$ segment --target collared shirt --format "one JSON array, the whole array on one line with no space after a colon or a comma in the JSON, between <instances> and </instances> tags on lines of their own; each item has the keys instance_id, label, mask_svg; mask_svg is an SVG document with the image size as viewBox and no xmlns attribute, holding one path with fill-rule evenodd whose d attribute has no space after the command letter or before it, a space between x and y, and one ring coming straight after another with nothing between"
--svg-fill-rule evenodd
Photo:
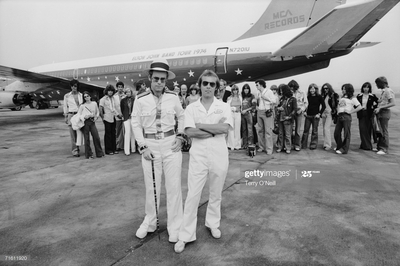
<instances>
[{"instance_id":1,"label":"collared shirt","mask_svg":"<svg viewBox=\"0 0 400 266\"><path fill-rule=\"evenodd\" d=\"M297 103L297 109L303 111L307 108L308 104L308 101L306 96L305 93L299 90L296 90L293 94L293 95L296 99Z\"/></svg>"},{"instance_id":2,"label":"collared shirt","mask_svg":"<svg viewBox=\"0 0 400 266\"><path fill-rule=\"evenodd\" d=\"M160 119L161 125L161 129L164 133L174 129L175 125L175 116L177 117L178 125L178 132L183 134L184 109L183 109L179 99L174 92L164 92L159 98L153 95L150 91L149 94L141 95L135 100L131 117L131 121L135 137L140 147L146 144L143 133L150 134L157 133L156 115L157 111L157 104L161 103L161 115Z\"/></svg>"},{"instance_id":3,"label":"collared shirt","mask_svg":"<svg viewBox=\"0 0 400 266\"><path fill-rule=\"evenodd\" d=\"M67 114L69 112L78 112L79 108L79 106L80 105L83 103L83 97L82 93L78 92L77 93L79 105L78 105L77 104L74 96L75 95L70 92L64 95L63 106L63 110L64 114Z\"/></svg>"},{"instance_id":4,"label":"collared shirt","mask_svg":"<svg viewBox=\"0 0 400 266\"><path fill-rule=\"evenodd\" d=\"M114 122L114 118L118 113L116 110L115 102L116 102L114 97L105 96L100 99L100 101L99 106L103 107L104 113L104 120L110 123L112 123Z\"/></svg>"},{"instance_id":5,"label":"collared shirt","mask_svg":"<svg viewBox=\"0 0 400 266\"><path fill-rule=\"evenodd\" d=\"M272 106L270 105L276 104L276 100L277 100L274 94L271 89L267 88L265 88L261 91L260 95L260 99L259 103L258 110L267 110L272 108Z\"/></svg>"},{"instance_id":6,"label":"collared shirt","mask_svg":"<svg viewBox=\"0 0 400 266\"><path fill-rule=\"evenodd\" d=\"M185 113L184 128L196 128L196 123L209 124L217 124L223 117L226 120L223 123L229 124L231 129L233 126L233 120L230 106L214 97L214 100L210 107L208 111L205 108L201 102L201 100L195 102L187 106ZM227 147L226 145L225 134L218 134L213 137L203 139L199 138L192 138L192 147L190 151L191 155L195 152L201 154L206 157L210 154L209 159L214 160L218 160L218 156L215 157L210 155L214 155L224 153L222 154L228 153Z\"/></svg>"},{"instance_id":7,"label":"collared shirt","mask_svg":"<svg viewBox=\"0 0 400 266\"><path fill-rule=\"evenodd\" d=\"M384 106L388 104L389 104L389 100L395 98L395 94L394 94L393 90L387 87L387 88L382 89L382 92L380 98L380 102L378 104L378 108L382 107L380 106Z\"/></svg>"}]
</instances>

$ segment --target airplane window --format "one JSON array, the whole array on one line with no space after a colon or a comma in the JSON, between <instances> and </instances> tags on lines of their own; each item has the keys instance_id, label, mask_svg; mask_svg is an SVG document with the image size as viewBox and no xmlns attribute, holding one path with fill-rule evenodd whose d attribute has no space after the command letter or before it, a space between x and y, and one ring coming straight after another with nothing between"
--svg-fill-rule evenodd
<instances>
[{"instance_id":1,"label":"airplane window","mask_svg":"<svg viewBox=\"0 0 400 266\"><path fill-rule=\"evenodd\" d=\"M115 73L116 70L116 66L113 66L112 69Z\"/></svg>"},{"instance_id":2,"label":"airplane window","mask_svg":"<svg viewBox=\"0 0 400 266\"><path fill-rule=\"evenodd\" d=\"M191 59L190 62L191 65L194 65L195 64L195 60L193 59Z\"/></svg>"},{"instance_id":3,"label":"airplane window","mask_svg":"<svg viewBox=\"0 0 400 266\"><path fill-rule=\"evenodd\" d=\"M117 71L120 71L121 67L119 64L116 68Z\"/></svg>"},{"instance_id":4,"label":"airplane window","mask_svg":"<svg viewBox=\"0 0 400 266\"><path fill-rule=\"evenodd\" d=\"M142 69L142 64L140 64L139 67L139 69Z\"/></svg>"},{"instance_id":5,"label":"airplane window","mask_svg":"<svg viewBox=\"0 0 400 266\"><path fill-rule=\"evenodd\" d=\"M173 62L173 66L177 66L177 61L175 59Z\"/></svg>"},{"instance_id":6,"label":"airplane window","mask_svg":"<svg viewBox=\"0 0 400 266\"><path fill-rule=\"evenodd\" d=\"M179 60L178 63L179 66L182 66L183 64L183 60Z\"/></svg>"},{"instance_id":7,"label":"airplane window","mask_svg":"<svg viewBox=\"0 0 400 266\"><path fill-rule=\"evenodd\" d=\"M189 64L189 60L187 59L185 60L184 61L184 65L188 65Z\"/></svg>"},{"instance_id":8,"label":"airplane window","mask_svg":"<svg viewBox=\"0 0 400 266\"><path fill-rule=\"evenodd\" d=\"M203 64L207 64L207 60L208 62L207 58L203 58L203 60L202 58Z\"/></svg>"},{"instance_id":9,"label":"airplane window","mask_svg":"<svg viewBox=\"0 0 400 266\"><path fill-rule=\"evenodd\" d=\"M196 64L201 64L201 59L196 59Z\"/></svg>"},{"instance_id":10,"label":"airplane window","mask_svg":"<svg viewBox=\"0 0 400 266\"><path fill-rule=\"evenodd\" d=\"M133 66L135 70L137 69L137 65L135 63L134 66Z\"/></svg>"},{"instance_id":11,"label":"airplane window","mask_svg":"<svg viewBox=\"0 0 400 266\"><path fill-rule=\"evenodd\" d=\"M106 66L105 68L105 73L109 72L108 71L108 68Z\"/></svg>"},{"instance_id":12,"label":"airplane window","mask_svg":"<svg viewBox=\"0 0 400 266\"><path fill-rule=\"evenodd\" d=\"M131 63L129 66L129 70L132 70L133 69L133 65Z\"/></svg>"}]
</instances>

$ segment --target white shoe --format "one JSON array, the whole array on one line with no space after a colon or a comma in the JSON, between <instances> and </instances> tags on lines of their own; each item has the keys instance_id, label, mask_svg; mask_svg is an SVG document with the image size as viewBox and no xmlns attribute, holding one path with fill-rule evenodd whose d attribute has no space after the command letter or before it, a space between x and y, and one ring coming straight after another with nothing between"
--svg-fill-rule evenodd
<instances>
[{"instance_id":1,"label":"white shoe","mask_svg":"<svg viewBox=\"0 0 400 266\"><path fill-rule=\"evenodd\" d=\"M178 241L178 235L170 235L169 238L169 242L172 243L177 243Z\"/></svg>"},{"instance_id":2,"label":"white shoe","mask_svg":"<svg viewBox=\"0 0 400 266\"><path fill-rule=\"evenodd\" d=\"M295 148L296 151L300 151L300 148L296 147Z\"/></svg>"},{"instance_id":3,"label":"white shoe","mask_svg":"<svg viewBox=\"0 0 400 266\"><path fill-rule=\"evenodd\" d=\"M376 148L372 148L372 151L377 152L378 152L378 149Z\"/></svg>"},{"instance_id":4,"label":"white shoe","mask_svg":"<svg viewBox=\"0 0 400 266\"><path fill-rule=\"evenodd\" d=\"M185 248L185 244L186 244L184 241L180 240L175 244L174 249L174 250L176 253L180 253L183 252Z\"/></svg>"},{"instance_id":5,"label":"white shoe","mask_svg":"<svg viewBox=\"0 0 400 266\"><path fill-rule=\"evenodd\" d=\"M343 153L339 150L336 150L337 155L338 154L342 154Z\"/></svg>"},{"instance_id":6,"label":"white shoe","mask_svg":"<svg viewBox=\"0 0 400 266\"><path fill-rule=\"evenodd\" d=\"M214 238L218 239L221 238L221 231L217 228L210 228L211 234Z\"/></svg>"},{"instance_id":7,"label":"white shoe","mask_svg":"<svg viewBox=\"0 0 400 266\"><path fill-rule=\"evenodd\" d=\"M381 150L376 153L379 155L384 155L387 153L382 150Z\"/></svg>"},{"instance_id":8,"label":"white shoe","mask_svg":"<svg viewBox=\"0 0 400 266\"><path fill-rule=\"evenodd\" d=\"M142 239L147 236L148 231L146 231L148 230L141 227L136 231L136 237L139 237L137 238ZM150 233L152 233L151 231Z\"/></svg>"}]
</instances>

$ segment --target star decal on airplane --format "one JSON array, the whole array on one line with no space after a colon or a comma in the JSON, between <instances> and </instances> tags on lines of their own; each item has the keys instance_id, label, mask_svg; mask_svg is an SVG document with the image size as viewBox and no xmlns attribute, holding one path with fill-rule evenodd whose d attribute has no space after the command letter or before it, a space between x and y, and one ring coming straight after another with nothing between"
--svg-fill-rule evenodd
<instances>
[{"instance_id":1,"label":"star decal on airplane","mask_svg":"<svg viewBox=\"0 0 400 266\"><path fill-rule=\"evenodd\" d=\"M178 82L176 81L173 82L174 86L179 86Z\"/></svg>"},{"instance_id":2,"label":"star decal on airplane","mask_svg":"<svg viewBox=\"0 0 400 266\"><path fill-rule=\"evenodd\" d=\"M236 70L235 71L237 75L242 75L242 71L244 70L240 70L239 68Z\"/></svg>"},{"instance_id":3,"label":"star decal on airplane","mask_svg":"<svg viewBox=\"0 0 400 266\"><path fill-rule=\"evenodd\" d=\"M117 76L116 75L115 79L118 83L119 80L119 77Z\"/></svg>"},{"instance_id":4,"label":"star decal on airplane","mask_svg":"<svg viewBox=\"0 0 400 266\"><path fill-rule=\"evenodd\" d=\"M194 73L191 69L188 73L189 75L189 77L194 77L194 75L195 71Z\"/></svg>"},{"instance_id":5,"label":"star decal on airplane","mask_svg":"<svg viewBox=\"0 0 400 266\"><path fill-rule=\"evenodd\" d=\"M87 76L87 81L90 82L91 81L89 76L88 78Z\"/></svg>"}]
</instances>

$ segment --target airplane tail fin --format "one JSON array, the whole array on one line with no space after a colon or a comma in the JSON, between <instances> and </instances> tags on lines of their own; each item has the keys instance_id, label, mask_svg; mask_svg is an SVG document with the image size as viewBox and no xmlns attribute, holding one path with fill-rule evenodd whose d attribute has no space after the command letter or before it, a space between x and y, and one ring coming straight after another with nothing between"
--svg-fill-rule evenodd
<instances>
[{"instance_id":1,"label":"airplane tail fin","mask_svg":"<svg viewBox=\"0 0 400 266\"><path fill-rule=\"evenodd\" d=\"M302 27L306 27L312 24L334 8L335 7L346 2L346 0L304 0L300 1L286 0L271 0L270 4L257 22L246 32L235 41L239 40L268 34Z\"/></svg>"}]
</instances>

